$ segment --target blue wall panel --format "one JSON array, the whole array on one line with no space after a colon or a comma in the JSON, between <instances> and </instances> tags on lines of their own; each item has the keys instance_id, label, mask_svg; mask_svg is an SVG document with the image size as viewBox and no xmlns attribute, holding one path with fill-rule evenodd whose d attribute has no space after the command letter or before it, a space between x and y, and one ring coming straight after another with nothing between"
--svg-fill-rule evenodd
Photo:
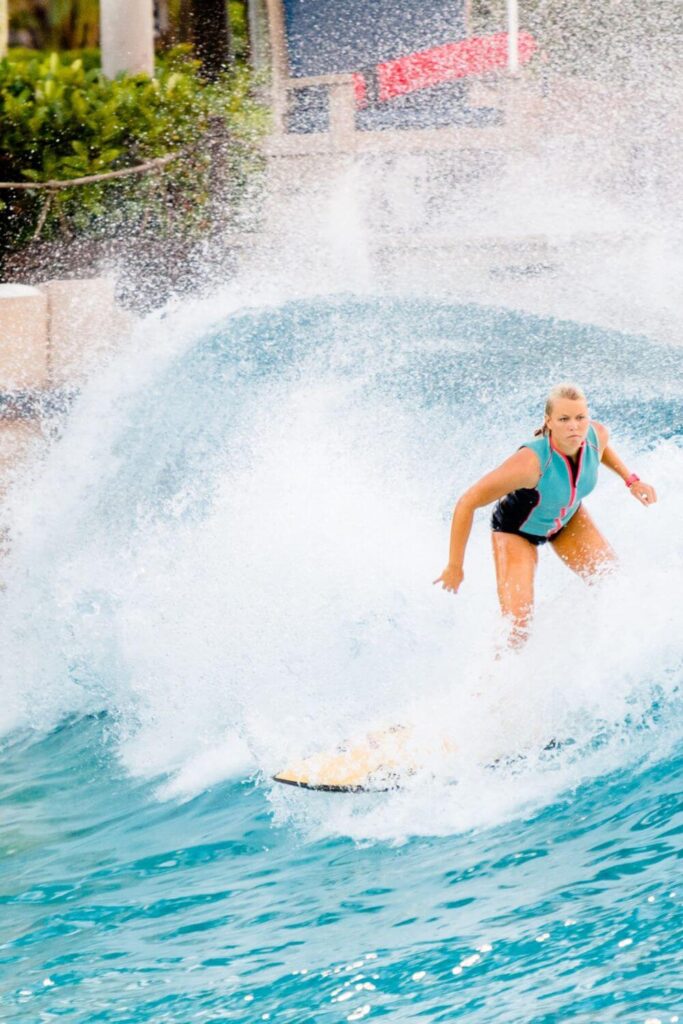
<instances>
[{"instance_id":1,"label":"blue wall panel","mask_svg":"<svg viewBox=\"0 0 683 1024\"><path fill-rule=\"evenodd\" d=\"M464 0L418 0L412 3L405 0L284 0L284 9L290 69L292 77L359 71L382 61L464 38L465 34Z\"/></svg>"}]
</instances>

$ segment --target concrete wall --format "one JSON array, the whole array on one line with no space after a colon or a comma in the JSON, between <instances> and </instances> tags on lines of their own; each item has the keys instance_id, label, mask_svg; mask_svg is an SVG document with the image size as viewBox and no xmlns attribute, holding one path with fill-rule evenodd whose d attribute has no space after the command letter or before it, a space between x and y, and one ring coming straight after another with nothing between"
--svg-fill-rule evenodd
<instances>
[{"instance_id":1,"label":"concrete wall","mask_svg":"<svg viewBox=\"0 0 683 1024\"><path fill-rule=\"evenodd\" d=\"M63 389L79 389L94 367L112 353L130 331L132 317L116 305L113 281L98 278L86 280L54 280L35 286L0 284L0 501L15 472L32 454L44 436L40 410L49 402L51 394ZM0 506L0 531L2 519Z\"/></svg>"},{"instance_id":2,"label":"concrete wall","mask_svg":"<svg viewBox=\"0 0 683 1024\"><path fill-rule=\"evenodd\" d=\"M48 386L48 307L47 296L37 288L19 285L2 285L0 289L0 388L4 391L15 391L23 389Z\"/></svg>"}]
</instances>

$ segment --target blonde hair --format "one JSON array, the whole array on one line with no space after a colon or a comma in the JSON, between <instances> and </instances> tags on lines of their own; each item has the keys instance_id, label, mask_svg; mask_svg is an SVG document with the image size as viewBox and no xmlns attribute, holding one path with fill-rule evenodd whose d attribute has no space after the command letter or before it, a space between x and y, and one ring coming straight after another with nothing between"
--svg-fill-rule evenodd
<instances>
[{"instance_id":1,"label":"blonde hair","mask_svg":"<svg viewBox=\"0 0 683 1024\"><path fill-rule=\"evenodd\" d=\"M545 405L544 416L544 422L542 426L534 432L534 436L542 436L547 434L548 430L546 422L547 417L551 415L555 401L559 399L580 400L586 401L586 396L582 389L576 385L569 383L561 383L554 386L548 394Z\"/></svg>"}]
</instances>

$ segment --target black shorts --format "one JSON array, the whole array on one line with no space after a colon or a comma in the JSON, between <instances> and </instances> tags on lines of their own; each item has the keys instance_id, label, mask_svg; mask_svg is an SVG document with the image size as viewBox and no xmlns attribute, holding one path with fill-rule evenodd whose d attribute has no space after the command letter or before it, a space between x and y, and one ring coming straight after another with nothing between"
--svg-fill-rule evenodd
<instances>
[{"instance_id":1,"label":"black shorts","mask_svg":"<svg viewBox=\"0 0 683 1024\"><path fill-rule=\"evenodd\" d=\"M504 496L494 506L491 519L491 529L495 532L509 533L520 536L535 546L539 546L559 536L566 526L563 526L549 537L544 535L537 535L524 532L521 528L528 518L538 503L538 492L534 489L519 489Z\"/></svg>"}]
</instances>

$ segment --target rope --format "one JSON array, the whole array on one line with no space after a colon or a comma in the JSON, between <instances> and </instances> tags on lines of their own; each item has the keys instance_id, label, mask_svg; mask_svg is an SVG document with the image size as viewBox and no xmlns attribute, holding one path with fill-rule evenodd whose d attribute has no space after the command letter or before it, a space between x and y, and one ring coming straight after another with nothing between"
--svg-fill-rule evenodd
<instances>
[{"instance_id":1,"label":"rope","mask_svg":"<svg viewBox=\"0 0 683 1024\"><path fill-rule=\"evenodd\" d=\"M133 167L71 179L53 180L42 182L0 182L0 189L35 190L41 190L46 189L51 191L78 185L86 184L145 173L165 165L178 158L182 154L174 153L154 159Z\"/></svg>"}]
</instances>

